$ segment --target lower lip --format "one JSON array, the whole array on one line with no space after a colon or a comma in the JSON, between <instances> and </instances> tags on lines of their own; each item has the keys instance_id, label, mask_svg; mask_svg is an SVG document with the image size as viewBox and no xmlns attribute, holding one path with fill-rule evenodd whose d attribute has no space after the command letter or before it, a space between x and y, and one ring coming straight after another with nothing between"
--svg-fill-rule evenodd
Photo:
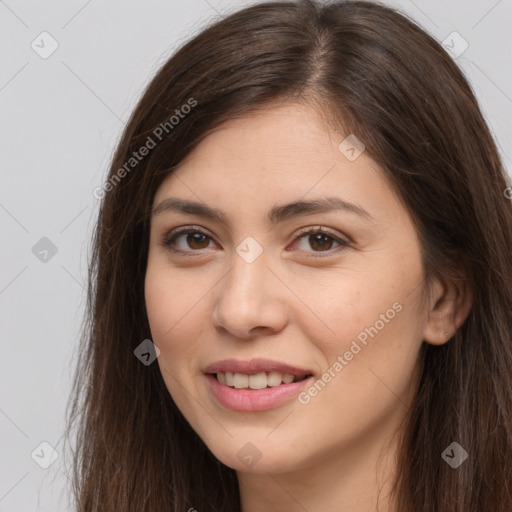
<instances>
[{"instance_id":1,"label":"lower lip","mask_svg":"<svg viewBox=\"0 0 512 512\"><path fill-rule=\"evenodd\" d=\"M286 402L298 394L302 388L309 384L313 377L308 378L298 382L265 388L260 390L234 389L218 381L214 375L208 374L206 377L210 385L210 389L215 397L221 404L227 408L238 411L261 411L274 408Z\"/></svg>"}]
</instances>

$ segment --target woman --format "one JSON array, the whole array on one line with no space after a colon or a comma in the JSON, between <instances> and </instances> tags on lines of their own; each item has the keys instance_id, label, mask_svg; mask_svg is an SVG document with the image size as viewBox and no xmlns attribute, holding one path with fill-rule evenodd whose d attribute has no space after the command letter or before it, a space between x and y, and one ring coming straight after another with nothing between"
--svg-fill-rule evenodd
<instances>
[{"instance_id":1,"label":"woman","mask_svg":"<svg viewBox=\"0 0 512 512\"><path fill-rule=\"evenodd\" d=\"M512 511L512 270L512 206L506 196L507 182L498 151L467 81L444 49L412 21L390 8L368 2L315 3L304 1L260 4L245 8L210 26L173 55L153 79L131 117L115 154L106 185L96 195L102 199L91 261L88 312L69 423L80 418L74 480L79 511L317 511Z\"/></svg>"}]
</instances>

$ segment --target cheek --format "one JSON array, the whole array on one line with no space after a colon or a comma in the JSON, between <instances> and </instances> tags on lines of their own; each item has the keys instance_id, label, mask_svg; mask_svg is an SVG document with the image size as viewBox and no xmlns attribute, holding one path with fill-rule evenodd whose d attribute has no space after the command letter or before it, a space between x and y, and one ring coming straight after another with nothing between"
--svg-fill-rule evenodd
<instances>
[{"instance_id":1,"label":"cheek","mask_svg":"<svg viewBox=\"0 0 512 512\"><path fill-rule=\"evenodd\" d=\"M185 323L187 310L183 306L183 294L178 292L175 285L171 285L170 279L162 272L156 272L148 268L145 284L145 300L149 324L153 341L160 351L158 362L161 368L163 376L167 383L170 375L175 375L178 367L176 363L186 357L187 345L187 337L180 331Z\"/></svg>"},{"instance_id":2,"label":"cheek","mask_svg":"<svg viewBox=\"0 0 512 512\"><path fill-rule=\"evenodd\" d=\"M194 315L193 306L199 299L195 298L194 287L187 281L180 277L180 273L171 271L164 265L150 259L145 280L145 299L148 318L153 336L161 342L165 343L167 338L173 337L175 332L180 328L189 315Z\"/></svg>"},{"instance_id":3,"label":"cheek","mask_svg":"<svg viewBox=\"0 0 512 512\"><path fill-rule=\"evenodd\" d=\"M324 372L299 398L303 414L311 418L328 416L332 424L337 425L338 431L333 437L353 439L382 428L389 417L405 410L412 399L413 386L419 343L413 342L414 326L404 306L398 313L399 306L393 319L388 318L389 323L378 323L374 320L369 320L375 315L368 315L368 322L361 327L351 324L339 338L337 345L324 346L324 354L327 360ZM343 327L340 321L340 332Z\"/></svg>"},{"instance_id":4,"label":"cheek","mask_svg":"<svg viewBox=\"0 0 512 512\"><path fill-rule=\"evenodd\" d=\"M172 299L172 294L165 281L157 276L154 272L148 271L145 282L145 300L148 319L154 340L159 345L158 341L162 341L165 337L165 333L171 328L177 320L174 316L175 309Z\"/></svg>"},{"instance_id":5,"label":"cheek","mask_svg":"<svg viewBox=\"0 0 512 512\"><path fill-rule=\"evenodd\" d=\"M165 384L174 401L180 409L187 408L187 400L183 393L183 383L188 371L183 362L191 359L188 355L190 348L187 338L180 330L183 326L185 312L176 298L183 296L176 292L176 286L171 287L169 279L165 277L165 272L154 272L148 267L145 284L145 297L147 314L153 342L159 348L160 352L157 362Z\"/></svg>"},{"instance_id":6,"label":"cheek","mask_svg":"<svg viewBox=\"0 0 512 512\"><path fill-rule=\"evenodd\" d=\"M310 292L309 296L304 295L306 304L308 300L320 321L310 321L307 336L323 353L326 370L342 357L345 361L333 372L338 375L344 374L351 386L363 389L379 378L369 372L372 367L391 383L396 379L396 372L407 372L414 367L421 341L419 326L421 322L420 314L415 306L418 298L414 290L421 278L421 267L413 262L409 267L399 266L395 262L394 266L389 263L380 267L378 272L355 273L351 276L345 275L340 279L322 283L322 293ZM324 326L320 331L318 325Z\"/></svg>"},{"instance_id":7,"label":"cheek","mask_svg":"<svg viewBox=\"0 0 512 512\"><path fill-rule=\"evenodd\" d=\"M303 312L298 322L309 331L305 334L311 340L317 340L318 344L332 357L349 350L351 342L359 336L364 342L365 328L372 326L377 321L381 324L380 315L389 311L387 318L395 316L393 305L399 294L395 292L393 288L378 281L367 274L363 279L360 274L354 273L352 275L332 276L324 280L317 280L312 288L310 280L301 287L295 286L294 290L301 300Z\"/></svg>"},{"instance_id":8,"label":"cheek","mask_svg":"<svg viewBox=\"0 0 512 512\"><path fill-rule=\"evenodd\" d=\"M196 340L202 340L205 336L204 332L208 317L205 308L205 290L201 287L194 286L194 282L185 278L177 272L171 272L165 268L158 268L149 264L145 282L145 295L146 307L152 340L160 350L158 361L165 381L173 396L180 386L172 380L176 379L179 383L184 383L187 378L197 373L197 353L200 348Z\"/></svg>"}]
</instances>

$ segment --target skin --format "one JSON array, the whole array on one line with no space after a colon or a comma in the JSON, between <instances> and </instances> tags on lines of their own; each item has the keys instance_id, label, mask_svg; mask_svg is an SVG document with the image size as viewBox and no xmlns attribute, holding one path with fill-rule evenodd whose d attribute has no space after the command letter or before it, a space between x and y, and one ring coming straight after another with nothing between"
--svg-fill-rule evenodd
<instances>
[{"instance_id":1,"label":"skin","mask_svg":"<svg viewBox=\"0 0 512 512\"><path fill-rule=\"evenodd\" d=\"M154 198L154 207L169 196L203 202L224 212L230 224L170 210L153 216L145 288L146 305L154 343L161 350L157 361L170 394L189 423L219 460L237 471L243 512L321 510L325 512L356 511L394 511L389 492L396 466L396 445L400 424L409 410L418 377L417 355L422 342L441 345L454 334L468 315L472 296L460 281L436 280L427 298L419 242L413 223L376 163L364 152L352 162L337 147L346 137L328 128L316 111L306 105L290 104L228 122L208 136L161 185ZM202 369L210 363L227 358L250 359L260 357L281 361L313 371L316 380L343 355L366 327L373 326L396 302L403 307L361 349L307 405L292 399L277 408L259 412L237 412L222 407L212 395ZM296 216L272 227L266 213L277 204L334 196L366 209L373 221L342 210ZM210 238L196 239L181 234L173 246L185 252L177 255L160 243L173 228L197 225ZM249 236L255 238L264 252L249 264L235 250ZM300 228L320 226L350 244L344 248L332 238L298 237ZM251 468L238 459L237 452L250 441L262 455Z\"/></svg>"}]
</instances>

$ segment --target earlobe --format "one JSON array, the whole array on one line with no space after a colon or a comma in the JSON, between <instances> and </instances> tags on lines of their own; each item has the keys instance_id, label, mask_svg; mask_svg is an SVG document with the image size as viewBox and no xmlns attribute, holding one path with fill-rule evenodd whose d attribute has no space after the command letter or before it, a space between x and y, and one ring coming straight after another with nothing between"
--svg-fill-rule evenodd
<instances>
[{"instance_id":1,"label":"earlobe","mask_svg":"<svg viewBox=\"0 0 512 512\"><path fill-rule=\"evenodd\" d=\"M467 318L471 309L473 300L473 295L471 287L467 279L455 279L451 280L437 281L434 287L434 291L427 319L423 331L423 340L428 343L434 345L442 345L449 341L455 334Z\"/></svg>"}]
</instances>

